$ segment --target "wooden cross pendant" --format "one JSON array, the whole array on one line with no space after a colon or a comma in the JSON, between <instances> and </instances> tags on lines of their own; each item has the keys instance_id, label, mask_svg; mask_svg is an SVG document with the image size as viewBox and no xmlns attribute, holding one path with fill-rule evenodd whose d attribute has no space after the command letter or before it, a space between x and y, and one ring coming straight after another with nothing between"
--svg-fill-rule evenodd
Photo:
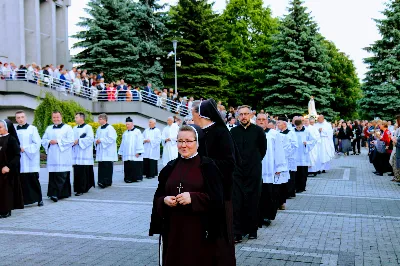
<instances>
[{"instance_id":1,"label":"wooden cross pendant","mask_svg":"<svg viewBox=\"0 0 400 266\"><path fill-rule=\"evenodd\" d=\"M178 187L177 186L179 194L181 194L181 189L183 189L182 184L181 182Z\"/></svg>"}]
</instances>

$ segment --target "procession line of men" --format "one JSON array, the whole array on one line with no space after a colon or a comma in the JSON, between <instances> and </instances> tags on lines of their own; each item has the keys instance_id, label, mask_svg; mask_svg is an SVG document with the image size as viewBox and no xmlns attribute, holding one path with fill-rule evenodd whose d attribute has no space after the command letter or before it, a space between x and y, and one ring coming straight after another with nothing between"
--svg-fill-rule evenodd
<instances>
[{"instance_id":1,"label":"procession line of men","mask_svg":"<svg viewBox=\"0 0 400 266\"><path fill-rule=\"evenodd\" d=\"M98 119L100 126L97 130L95 136L91 126L85 123L85 113L78 113L74 116L77 125L73 128L62 121L62 114L58 111L52 112L52 120L53 124L47 127L41 139L36 127L27 123L24 111L16 111L17 133L21 147L21 160L20 174L25 206L36 202L39 206L43 206L41 187L39 180L40 164L40 149L42 145L47 155L47 167L49 175L49 179L47 196L54 202L71 196L71 187L70 176L72 169L74 174L73 187L76 196L81 196L95 186L94 173L94 162L93 145L95 145L96 157L98 164L98 187L105 188L112 185L113 169L113 163L118 160L118 154L122 156L124 164L124 182L130 183L142 180L144 175L148 178L155 178L158 174L158 162L160 155L161 132L156 126L156 120L150 119L148 128L142 134L139 129L135 128L131 117L126 118L126 124L127 130L123 133L121 145L117 153L117 134L114 128L107 123L108 119L107 114L99 114Z\"/></svg>"}]
</instances>

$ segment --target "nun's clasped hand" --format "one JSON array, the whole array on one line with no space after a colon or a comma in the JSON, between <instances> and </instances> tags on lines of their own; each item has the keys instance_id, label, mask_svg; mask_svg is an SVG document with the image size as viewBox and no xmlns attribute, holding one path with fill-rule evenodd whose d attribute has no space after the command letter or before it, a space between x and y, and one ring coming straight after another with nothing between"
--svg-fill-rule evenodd
<instances>
[{"instance_id":1,"label":"nun's clasped hand","mask_svg":"<svg viewBox=\"0 0 400 266\"><path fill-rule=\"evenodd\" d=\"M10 169L6 166L5 165L2 169L2 174L5 174L10 172Z\"/></svg>"},{"instance_id":2,"label":"nun's clasped hand","mask_svg":"<svg viewBox=\"0 0 400 266\"><path fill-rule=\"evenodd\" d=\"M184 205L192 204L191 203L191 199L190 194L189 192L185 192L183 193L182 193L176 196L176 200L179 204Z\"/></svg>"}]
</instances>

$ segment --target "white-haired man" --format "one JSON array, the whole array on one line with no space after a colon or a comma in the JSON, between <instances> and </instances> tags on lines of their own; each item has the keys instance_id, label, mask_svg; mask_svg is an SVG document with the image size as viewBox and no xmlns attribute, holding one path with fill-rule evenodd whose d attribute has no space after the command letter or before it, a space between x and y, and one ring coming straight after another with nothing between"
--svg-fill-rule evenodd
<instances>
[{"instance_id":1,"label":"white-haired man","mask_svg":"<svg viewBox=\"0 0 400 266\"><path fill-rule=\"evenodd\" d=\"M333 143L333 130L331 124L326 121L323 115L319 115L318 118L317 122L314 127L316 127L319 132L321 141L318 143L319 149L319 156L318 156L320 167L319 171L323 171L321 172L324 173L328 170L330 170L330 161L334 158L335 154L335 151Z\"/></svg>"},{"instance_id":2,"label":"white-haired man","mask_svg":"<svg viewBox=\"0 0 400 266\"><path fill-rule=\"evenodd\" d=\"M162 133L163 154L162 159L164 167L168 162L177 158L178 157L177 138L179 127L178 125L174 123L174 118L172 117L168 117L167 121L167 125L164 129Z\"/></svg>"},{"instance_id":3,"label":"white-haired man","mask_svg":"<svg viewBox=\"0 0 400 266\"><path fill-rule=\"evenodd\" d=\"M160 158L161 131L156 127L156 119L149 119L149 126L143 133L144 145L143 164L143 175L148 178L153 178L158 176L158 162Z\"/></svg>"}]
</instances>

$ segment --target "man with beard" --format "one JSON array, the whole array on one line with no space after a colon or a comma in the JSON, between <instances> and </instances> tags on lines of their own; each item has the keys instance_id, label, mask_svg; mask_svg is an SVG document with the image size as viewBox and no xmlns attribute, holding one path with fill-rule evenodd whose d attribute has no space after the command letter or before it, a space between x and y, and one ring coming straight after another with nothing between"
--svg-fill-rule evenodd
<instances>
[{"instance_id":1,"label":"man with beard","mask_svg":"<svg viewBox=\"0 0 400 266\"><path fill-rule=\"evenodd\" d=\"M232 195L233 173L235 167L240 161L239 154L230 133L218 111L216 102L212 99L204 101L194 101L192 107L192 115L195 125L200 126L203 130L204 135L203 140L199 138L199 147L198 151L200 156L207 156L213 160L222 174L223 178L224 201L225 209L225 231L224 236L217 240L216 249L217 265L236 265L236 261L231 259L235 253L232 228L233 224Z\"/></svg>"},{"instance_id":2,"label":"man with beard","mask_svg":"<svg viewBox=\"0 0 400 266\"><path fill-rule=\"evenodd\" d=\"M236 143L242 159L241 165L235 169L234 178L233 201L234 213L234 228L235 242L238 243L242 241L242 236L248 234L250 239L256 239L258 227L258 207L260 199L262 187L262 161L266 153L267 145L267 140L264 132L262 128L249 122L252 114L250 106L239 106L238 111L240 125L234 128L230 131L234 140Z\"/></svg>"}]
</instances>

